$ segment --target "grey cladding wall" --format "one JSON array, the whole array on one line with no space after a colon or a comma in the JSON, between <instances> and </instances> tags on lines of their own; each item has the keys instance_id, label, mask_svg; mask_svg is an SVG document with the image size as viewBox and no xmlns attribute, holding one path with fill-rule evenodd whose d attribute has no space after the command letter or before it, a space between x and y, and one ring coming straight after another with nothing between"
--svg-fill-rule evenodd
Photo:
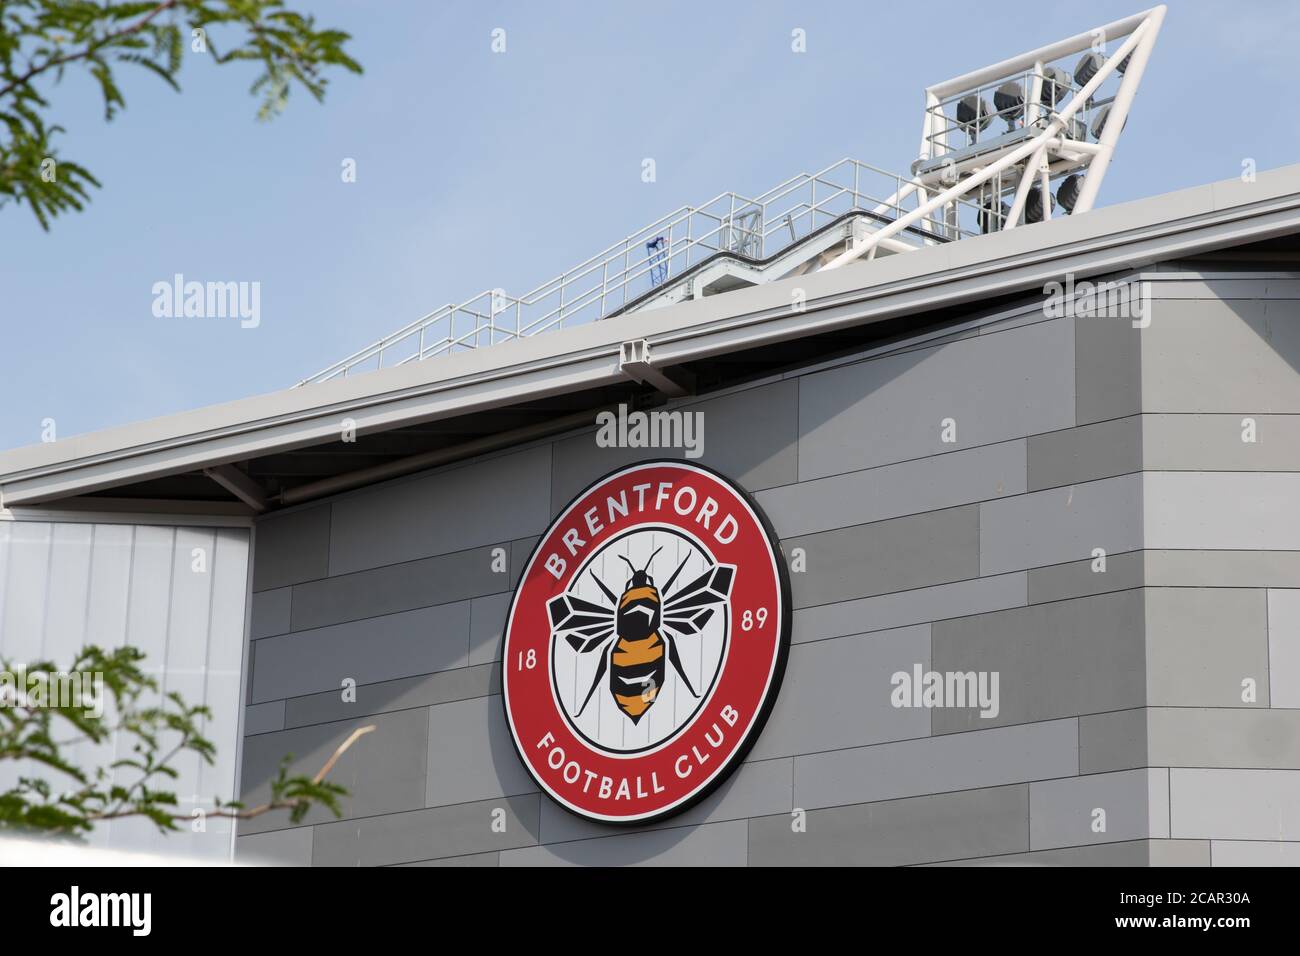
<instances>
[{"instance_id":1,"label":"grey cladding wall","mask_svg":"<svg viewBox=\"0 0 1300 956\"><path fill-rule=\"evenodd\" d=\"M572 495L600 474L654 452L598 448L591 430L378 486L263 520L258 526L244 794L256 800L281 753L309 772L357 725L377 724L338 768L352 794L343 820L264 818L239 836L240 852L301 863L362 865L712 864L1018 862L1125 864L1243 859L1243 841L1300 842L1295 713L1300 703L1300 521L1293 519L1300 482L1297 306L1257 277L1210 281L1174 271L1153 282L1155 319L1147 330L1097 315L1048 319L1036 302L988 316L975 331L934 344L901 343L677 405L704 414L704 461L755 492L793 558L794 641L784 685L768 726L740 771L689 813L636 831L614 830L574 818L539 794L513 752L500 705L500 639L511 589L534 539ZM997 695L927 707L894 697L897 673L996 674ZM1227 353L1211 389L1191 385L1186 372ZM1258 414L1263 443L1241 442L1242 416ZM342 699L342 681L357 682L355 703Z\"/></svg>"}]
</instances>

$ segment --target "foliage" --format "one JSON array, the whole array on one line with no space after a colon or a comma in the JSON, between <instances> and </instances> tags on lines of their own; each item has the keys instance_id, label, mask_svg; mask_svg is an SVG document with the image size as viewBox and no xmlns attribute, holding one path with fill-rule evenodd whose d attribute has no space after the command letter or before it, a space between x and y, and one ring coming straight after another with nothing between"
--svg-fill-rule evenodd
<instances>
[{"instance_id":1,"label":"foliage","mask_svg":"<svg viewBox=\"0 0 1300 956\"><path fill-rule=\"evenodd\" d=\"M161 831L174 831L191 822L191 814L179 812L178 797L169 787L178 778L175 761L187 752L212 765L216 748L201 732L203 721L211 718L209 707L188 705L177 692L158 696L157 682L142 669L143 652L129 646L109 651L91 645L83 649L69 670L62 672L47 660L16 669L6 662L0 665L8 680L0 690L0 762L21 761L24 769L53 771L54 784L44 775L24 773L10 789L0 793L0 828L82 838L101 821L139 816L152 821ZM339 801L348 791L323 779L340 754L363 730L348 740L315 777L288 774L291 757L285 756L271 785L270 801L255 808L218 800L206 816L248 819L276 809L287 809L296 824L315 806L323 806L341 816ZM103 698L97 707L85 696L75 697L57 685L60 674L102 675ZM68 751L79 744L111 746L115 740L117 757L105 765L83 768Z\"/></svg>"},{"instance_id":2,"label":"foliage","mask_svg":"<svg viewBox=\"0 0 1300 956\"><path fill-rule=\"evenodd\" d=\"M53 141L65 129L49 119L50 104L39 86L59 83L70 68L84 70L98 84L107 121L126 105L115 68L123 64L148 71L179 91L178 78L187 52L208 55L218 64L247 61L260 67L249 91L261 97L258 118L268 120L282 111L295 84L322 101L328 82L327 71L336 67L359 74L362 67L343 50L350 36L340 30L316 28L315 18L287 9L281 0L0 0L0 208L9 202L28 206L47 231L52 218L70 209L81 210L89 199L88 187L99 187L99 181L79 162L58 157Z\"/></svg>"}]
</instances>

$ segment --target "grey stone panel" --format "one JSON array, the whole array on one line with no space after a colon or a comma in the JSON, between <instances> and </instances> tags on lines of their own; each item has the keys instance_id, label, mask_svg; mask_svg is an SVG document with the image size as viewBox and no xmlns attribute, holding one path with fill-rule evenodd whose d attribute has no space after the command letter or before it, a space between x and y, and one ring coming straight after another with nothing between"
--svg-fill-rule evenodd
<instances>
[{"instance_id":1,"label":"grey stone panel","mask_svg":"<svg viewBox=\"0 0 1300 956\"><path fill-rule=\"evenodd\" d=\"M1207 867L1211 865L1211 843L1207 841L1165 839L1150 841L1150 865L1154 867Z\"/></svg>"},{"instance_id":2,"label":"grey stone panel","mask_svg":"<svg viewBox=\"0 0 1300 956\"><path fill-rule=\"evenodd\" d=\"M1000 713L995 719L981 718L976 710L936 709L933 713L933 732L944 733L1137 707L1146 703L1146 666L1142 591L1125 591L941 622L933 625L933 669L942 672L999 672Z\"/></svg>"},{"instance_id":3,"label":"grey stone panel","mask_svg":"<svg viewBox=\"0 0 1300 956\"><path fill-rule=\"evenodd\" d=\"M1146 631L1148 678L1148 701L1149 705L1238 707L1251 705L1242 700L1243 680L1254 680L1258 692L1255 706L1267 707L1269 690L1266 591L1259 589L1146 588Z\"/></svg>"},{"instance_id":4,"label":"grey stone panel","mask_svg":"<svg viewBox=\"0 0 1300 956\"><path fill-rule=\"evenodd\" d=\"M317 826L313 852L313 866L379 866L446 858L456 858L536 844L540 795L532 794L372 817L361 820Z\"/></svg>"},{"instance_id":5,"label":"grey stone panel","mask_svg":"<svg viewBox=\"0 0 1300 956\"><path fill-rule=\"evenodd\" d=\"M285 633L290 630L290 613L292 597L292 586L257 592L252 595L251 604L250 638L255 639Z\"/></svg>"},{"instance_id":6,"label":"grey stone panel","mask_svg":"<svg viewBox=\"0 0 1300 956\"><path fill-rule=\"evenodd\" d=\"M1300 708L1300 590L1288 589L1282 590L1270 589L1268 593L1268 647L1270 702L1272 707Z\"/></svg>"},{"instance_id":7,"label":"grey stone panel","mask_svg":"<svg viewBox=\"0 0 1300 956\"><path fill-rule=\"evenodd\" d=\"M1251 471L1268 472L1300 471L1300 415L1272 415L1252 414L1246 409L1233 414L1144 415L1143 437L1144 467L1148 470ZM1245 418L1254 419L1255 442L1243 441Z\"/></svg>"},{"instance_id":8,"label":"grey stone panel","mask_svg":"<svg viewBox=\"0 0 1300 956\"><path fill-rule=\"evenodd\" d=\"M1300 841L1300 770L1170 768L1171 837L1185 839Z\"/></svg>"},{"instance_id":9,"label":"grey stone panel","mask_svg":"<svg viewBox=\"0 0 1300 956\"><path fill-rule=\"evenodd\" d=\"M958 790L977 789L1078 773L1078 725L1074 718L812 754L795 758L795 806L811 809L849 803L864 803Z\"/></svg>"},{"instance_id":10,"label":"grey stone panel","mask_svg":"<svg viewBox=\"0 0 1300 956\"><path fill-rule=\"evenodd\" d=\"M1097 559L1089 558L1064 564L1032 569L1028 572L1028 603L1037 604L1070 599L1090 595L1143 587L1145 565L1143 552L1134 551L1105 555L1104 571L1093 570Z\"/></svg>"},{"instance_id":11,"label":"grey stone panel","mask_svg":"<svg viewBox=\"0 0 1300 956\"><path fill-rule=\"evenodd\" d=\"M290 699L284 703L286 726L295 727L420 707L501 693L500 665L485 664L359 686L355 690L355 700L344 701L342 691L336 690Z\"/></svg>"},{"instance_id":12,"label":"grey stone panel","mask_svg":"<svg viewBox=\"0 0 1300 956\"><path fill-rule=\"evenodd\" d=\"M408 479L391 482L335 500L330 545L332 573L339 574L478 547L544 530L549 518L551 445L542 445Z\"/></svg>"},{"instance_id":13,"label":"grey stone panel","mask_svg":"<svg viewBox=\"0 0 1300 956\"><path fill-rule=\"evenodd\" d=\"M695 827L657 830L506 851L501 854L501 866L743 866L746 862L747 825L745 821L731 821Z\"/></svg>"},{"instance_id":14,"label":"grey stone panel","mask_svg":"<svg viewBox=\"0 0 1300 956\"><path fill-rule=\"evenodd\" d=\"M310 866L312 861L312 847L314 828L305 826L295 828L245 836L241 835L236 837L235 860L241 864L287 866Z\"/></svg>"},{"instance_id":15,"label":"grey stone panel","mask_svg":"<svg viewBox=\"0 0 1300 956\"><path fill-rule=\"evenodd\" d=\"M942 620L1022 606L1027 603L1027 581L1025 571L927 587L923 587L872 597L804 608L795 612L792 630L792 641L798 643Z\"/></svg>"},{"instance_id":16,"label":"grey stone panel","mask_svg":"<svg viewBox=\"0 0 1300 956\"><path fill-rule=\"evenodd\" d=\"M1143 475L1143 503L1144 547L1160 550L1300 551L1300 510L1293 506L1300 497L1300 473L1148 472Z\"/></svg>"},{"instance_id":17,"label":"grey stone panel","mask_svg":"<svg viewBox=\"0 0 1300 956\"><path fill-rule=\"evenodd\" d=\"M1149 329L1133 328L1131 319L1088 315L1074 318L1075 344L1076 425L1084 425L1131 416L1143 411L1143 349L1149 347ZM1152 306L1152 326L1169 314L1156 301Z\"/></svg>"},{"instance_id":18,"label":"grey stone panel","mask_svg":"<svg viewBox=\"0 0 1300 956\"><path fill-rule=\"evenodd\" d=\"M281 700L249 706L245 710L243 732L245 736L276 731L284 729L285 723L285 702Z\"/></svg>"},{"instance_id":19,"label":"grey stone panel","mask_svg":"<svg viewBox=\"0 0 1300 956\"><path fill-rule=\"evenodd\" d=\"M1073 867L1099 868L1104 867L1144 867L1150 864L1150 840L1135 840L1123 842L1019 853L952 861L927 866L982 867L1040 867L1044 868Z\"/></svg>"},{"instance_id":20,"label":"grey stone panel","mask_svg":"<svg viewBox=\"0 0 1300 956\"><path fill-rule=\"evenodd\" d=\"M1295 321L1300 305L1293 301L1272 301L1262 298L1225 301L1210 299L1183 301L1158 307L1150 328L1143 330L1143 410L1149 412L1236 412L1264 414L1300 413L1300 323Z\"/></svg>"},{"instance_id":21,"label":"grey stone panel","mask_svg":"<svg viewBox=\"0 0 1300 956\"><path fill-rule=\"evenodd\" d=\"M484 547L347 574L298 585L293 590L292 630L304 630L469 599L506 590L505 576L492 572L492 547Z\"/></svg>"},{"instance_id":22,"label":"grey stone panel","mask_svg":"<svg viewBox=\"0 0 1300 956\"><path fill-rule=\"evenodd\" d=\"M407 863L393 864L398 867L495 867L499 866L500 851L419 861Z\"/></svg>"},{"instance_id":23,"label":"grey stone panel","mask_svg":"<svg viewBox=\"0 0 1300 956\"><path fill-rule=\"evenodd\" d=\"M464 666L468 663L469 602L460 602L258 640L253 677L253 703L338 689L347 677L359 685Z\"/></svg>"},{"instance_id":24,"label":"grey stone panel","mask_svg":"<svg viewBox=\"0 0 1300 956\"><path fill-rule=\"evenodd\" d=\"M1300 867L1300 842L1214 840L1210 842L1206 865L1223 866L1245 866Z\"/></svg>"},{"instance_id":25,"label":"grey stone panel","mask_svg":"<svg viewBox=\"0 0 1300 956\"><path fill-rule=\"evenodd\" d=\"M895 709L890 702L892 675L899 671L910 672L916 662L928 668L930 640L929 624L799 645L791 649L783 683L766 727L750 754L757 760L929 735L931 714L923 709Z\"/></svg>"},{"instance_id":26,"label":"grey stone panel","mask_svg":"<svg viewBox=\"0 0 1300 956\"><path fill-rule=\"evenodd\" d=\"M349 795L340 799L344 820L416 809L424 805L429 726L427 714L418 710L365 717L361 719L294 729L248 737L244 739L241 800L251 807L267 801L270 795L270 781L277 775L283 757L293 755L288 774L314 776L341 744L358 728L372 725L376 729L357 739L339 758L328 778L349 789ZM274 811L240 824L241 835L291 827L288 811ZM319 807L307 814L303 826L334 820L332 812Z\"/></svg>"},{"instance_id":27,"label":"grey stone panel","mask_svg":"<svg viewBox=\"0 0 1300 956\"><path fill-rule=\"evenodd\" d=\"M1028 847L1028 789L1025 784L807 811L805 832L796 832L790 814L751 819L749 826L749 865L754 866L876 866L907 865L1026 851Z\"/></svg>"},{"instance_id":28,"label":"grey stone panel","mask_svg":"<svg viewBox=\"0 0 1300 956\"><path fill-rule=\"evenodd\" d=\"M1189 550L1147 550L1145 554L1145 581L1148 586L1300 588L1300 552L1224 550L1207 551Z\"/></svg>"},{"instance_id":29,"label":"grey stone panel","mask_svg":"<svg viewBox=\"0 0 1300 956\"><path fill-rule=\"evenodd\" d=\"M540 539L539 537L528 537L512 541L509 551L509 566L510 585L509 590L513 591L521 577L531 554Z\"/></svg>"},{"instance_id":30,"label":"grey stone panel","mask_svg":"<svg viewBox=\"0 0 1300 956\"><path fill-rule=\"evenodd\" d=\"M1148 754L1148 709L1140 707L1131 709L1083 716L1079 720L1080 772L1084 774L1100 773L1151 766Z\"/></svg>"},{"instance_id":31,"label":"grey stone panel","mask_svg":"<svg viewBox=\"0 0 1300 956\"><path fill-rule=\"evenodd\" d=\"M1201 867L1210 865L1210 844L1205 841L1158 840L1136 840L1033 852L959 861L944 865L967 866L1056 867L1130 867L1165 866Z\"/></svg>"},{"instance_id":32,"label":"grey stone panel","mask_svg":"<svg viewBox=\"0 0 1300 956\"><path fill-rule=\"evenodd\" d=\"M685 459L684 449L598 447L595 429L556 442L551 509L556 514L581 490L606 473L628 464L655 458L694 460L718 470L751 491L797 481L799 381L790 380L749 388L702 401L675 403L655 411L702 413L703 430L702 458Z\"/></svg>"},{"instance_id":33,"label":"grey stone panel","mask_svg":"<svg viewBox=\"0 0 1300 956\"><path fill-rule=\"evenodd\" d=\"M1150 709L1148 718L1151 762L1155 766L1222 768L1300 769L1300 710L1254 709L1242 706L1238 708L1205 708L1183 707Z\"/></svg>"},{"instance_id":34,"label":"grey stone panel","mask_svg":"<svg viewBox=\"0 0 1300 956\"><path fill-rule=\"evenodd\" d=\"M782 539L1023 493L1025 489L1025 442L1015 440L769 489L756 496Z\"/></svg>"},{"instance_id":35,"label":"grey stone panel","mask_svg":"<svg viewBox=\"0 0 1300 956\"><path fill-rule=\"evenodd\" d=\"M253 591L266 590L324 577L329 573L329 546L333 505L327 503L260 518L256 524Z\"/></svg>"},{"instance_id":36,"label":"grey stone panel","mask_svg":"<svg viewBox=\"0 0 1300 956\"><path fill-rule=\"evenodd\" d=\"M804 480L1046 432L1074 425L1074 335L1071 321L1062 319L966 339L931 348L891 355L802 377L800 403L799 478ZM941 441L942 422L949 417L957 422L956 445Z\"/></svg>"},{"instance_id":37,"label":"grey stone panel","mask_svg":"<svg viewBox=\"0 0 1300 956\"><path fill-rule=\"evenodd\" d=\"M1096 423L1031 437L1027 440L1028 490L1035 491L1138 472L1143 468L1143 418L1137 415Z\"/></svg>"},{"instance_id":38,"label":"grey stone panel","mask_svg":"<svg viewBox=\"0 0 1300 956\"><path fill-rule=\"evenodd\" d=\"M470 640L469 663L475 665L499 661L501 657L505 625L513 596L510 591L474 599L471 603L470 620Z\"/></svg>"},{"instance_id":39,"label":"grey stone panel","mask_svg":"<svg viewBox=\"0 0 1300 956\"><path fill-rule=\"evenodd\" d=\"M802 547L807 557L807 572L791 575L794 607L802 608L979 577L980 543L979 506L971 505L787 539L782 544L787 555Z\"/></svg>"},{"instance_id":40,"label":"grey stone panel","mask_svg":"<svg viewBox=\"0 0 1300 956\"><path fill-rule=\"evenodd\" d=\"M1088 558L1097 547L1114 554L1143 548L1143 487L1141 474L1098 480L979 504L981 573L986 575L1063 563Z\"/></svg>"},{"instance_id":41,"label":"grey stone panel","mask_svg":"<svg viewBox=\"0 0 1300 956\"><path fill-rule=\"evenodd\" d=\"M1124 771L1037 782L1030 785L1030 831L1031 849L1049 849L1146 838L1168 837L1168 811L1167 770L1136 769Z\"/></svg>"},{"instance_id":42,"label":"grey stone panel","mask_svg":"<svg viewBox=\"0 0 1300 956\"><path fill-rule=\"evenodd\" d=\"M431 706L425 716L428 726L428 775L424 796L425 806L440 806L535 792L537 788L517 755L506 721L501 696L494 695Z\"/></svg>"},{"instance_id":43,"label":"grey stone panel","mask_svg":"<svg viewBox=\"0 0 1300 956\"><path fill-rule=\"evenodd\" d=\"M1208 298L1258 300L1297 299L1297 282L1282 273L1262 274L1243 271L1233 275L1204 275L1190 263L1185 267L1188 274L1185 278L1174 279L1164 278L1155 286L1161 299L1198 300ZM1159 271L1176 271L1176 262L1160 265ZM1247 189L1256 184L1242 182L1241 187Z\"/></svg>"}]
</instances>

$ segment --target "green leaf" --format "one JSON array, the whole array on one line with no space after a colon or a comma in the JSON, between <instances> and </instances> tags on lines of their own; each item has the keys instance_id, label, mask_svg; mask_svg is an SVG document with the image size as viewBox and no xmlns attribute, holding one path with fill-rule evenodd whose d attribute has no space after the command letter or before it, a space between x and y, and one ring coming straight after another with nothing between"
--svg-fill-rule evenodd
<instances>
[{"instance_id":1,"label":"green leaf","mask_svg":"<svg viewBox=\"0 0 1300 956\"><path fill-rule=\"evenodd\" d=\"M49 120L50 105L44 94L71 72L85 72L97 86L108 121L127 105L115 66L137 67L177 90L189 32L198 27L208 32L207 49L215 63L252 62L259 64L250 92L259 98L255 116L263 122L283 113L296 86L318 100L324 99L330 73L338 69L361 75L362 67L345 51L351 35L337 29L317 28L314 17L287 8L282 0L152 0L145 2L74 0L0 0L0 210L8 204L25 205L47 231L54 217L83 208L90 197L89 189L102 187L85 166L58 158L51 141L60 127ZM116 690L134 699L153 686L133 677ZM232 43L224 54L214 46L211 27ZM58 175L53 179L42 175L44 161L54 160Z\"/></svg>"}]
</instances>

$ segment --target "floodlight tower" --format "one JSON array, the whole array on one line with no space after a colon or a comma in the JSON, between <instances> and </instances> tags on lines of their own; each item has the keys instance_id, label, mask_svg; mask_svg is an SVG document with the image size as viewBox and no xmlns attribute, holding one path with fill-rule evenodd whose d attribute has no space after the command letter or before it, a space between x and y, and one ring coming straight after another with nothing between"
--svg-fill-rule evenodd
<instances>
[{"instance_id":1,"label":"floodlight tower","mask_svg":"<svg viewBox=\"0 0 1300 956\"><path fill-rule=\"evenodd\" d=\"M1073 215L1092 209L1167 9L1163 5L926 88L920 154L911 170L911 179L877 209L881 212L903 209L904 201L915 206L881 228L862 236L823 268L833 268L864 257L873 259L881 243L913 226L934 234L936 240L958 238L972 231L989 233L1051 218L1056 206Z\"/></svg>"}]
</instances>

